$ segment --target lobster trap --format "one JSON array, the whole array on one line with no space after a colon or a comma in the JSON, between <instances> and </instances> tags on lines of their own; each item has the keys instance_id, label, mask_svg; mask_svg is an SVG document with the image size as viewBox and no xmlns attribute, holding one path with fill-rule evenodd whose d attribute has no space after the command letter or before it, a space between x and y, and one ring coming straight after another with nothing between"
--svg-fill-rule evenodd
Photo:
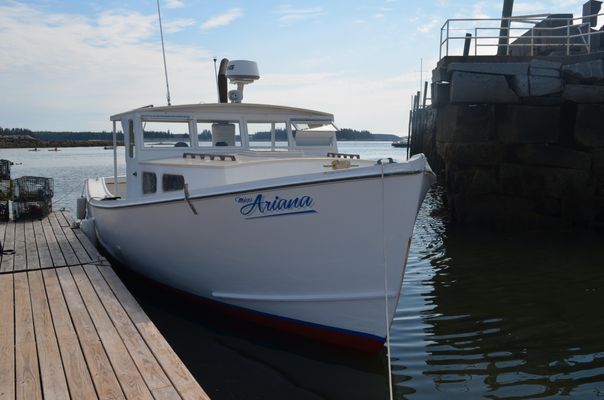
<instances>
[{"instance_id":1,"label":"lobster trap","mask_svg":"<svg viewBox=\"0 0 604 400\"><path fill-rule=\"evenodd\" d=\"M4 200L6 201L0 201L0 221L3 222L9 221L10 214L9 201Z\"/></svg>"},{"instance_id":2,"label":"lobster trap","mask_svg":"<svg viewBox=\"0 0 604 400\"><path fill-rule=\"evenodd\" d=\"M29 176L25 176L20 178L14 179L13 184L13 200L20 202L50 202L50 200L54 194L54 180L50 178Z\"/></svg>"},{"instance_id":3,"label":"lobster trap","mask_svg":"<svg viewBox=\"0 0 604 400\"><path fill-rule=\"evenodd\" d=\"M12 162L8 160L2 159L0 159L0 180L10 180L11 168L11 166Z\"/></svg>"},{"instance_id":4,"label":"lobster trap","mask_svg":"<svg viewBox=\"0 0 604 400\"><path fill-rule=\"evenodd\" d=\"M52 210L52 205L50 201L28 201L26 202L13 202L13 215L15 220L41 219L49 215Z\"/></svg>"},{"instance_id":5,"label":"lobster trap","mask_svg":"<svg viewBox=\"0 0 604 400\"><path fill-rule=\"evenodd\" d=\"M9 179L0 179L0 201L7 201L12 199L12 181Z\"/></svg>"}]
</instances>

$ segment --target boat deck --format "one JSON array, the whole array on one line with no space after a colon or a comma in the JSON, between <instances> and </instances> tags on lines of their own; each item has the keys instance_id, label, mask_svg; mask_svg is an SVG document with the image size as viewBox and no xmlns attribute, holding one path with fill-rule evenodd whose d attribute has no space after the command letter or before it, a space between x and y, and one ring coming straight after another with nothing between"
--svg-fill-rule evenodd
<instances>
[{"instance_id":1,"label":"boat deck","mask_svg":"<svg viewBox=\"0 0 604 400\"><path fill-rule=\"evenodd\" d=\"M73 221L67 212L54 212L40 221L0 222L0 239L5 250L14 249L15 254L2 254L0 261L0 399L210 399L115 273L107 260L101 256L80 229L72 228Z\"/></svg>"}]
</instances>

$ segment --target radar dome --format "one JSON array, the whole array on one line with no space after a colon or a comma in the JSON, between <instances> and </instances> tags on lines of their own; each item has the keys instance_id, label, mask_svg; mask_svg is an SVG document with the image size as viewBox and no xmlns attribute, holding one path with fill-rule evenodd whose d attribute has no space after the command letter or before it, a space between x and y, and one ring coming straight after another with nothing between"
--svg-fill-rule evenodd
<instances>
[{"instance_id":1,"label":"radar dome","mask_svg":"<svg viewBox=\"0 0 604 400\"><path fill-rule=\"evenodd\" d=\"M227 78L229 79L232 84L247 84L251 83L260 78L257 63L253 61L243 60L234 60L229 62L226 73Z\"/></svg>"}]
</instances>

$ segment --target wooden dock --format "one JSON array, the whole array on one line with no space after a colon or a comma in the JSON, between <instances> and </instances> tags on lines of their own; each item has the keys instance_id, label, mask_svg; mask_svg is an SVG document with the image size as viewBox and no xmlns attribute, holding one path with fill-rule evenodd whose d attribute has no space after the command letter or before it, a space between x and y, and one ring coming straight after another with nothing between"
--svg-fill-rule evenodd
<instances>
[{"instance_id":1,"label":"wooden dock","mask_svg":"<svg viewBox=\"0 0 604 400\"><path fill-rule=\"evenodd\" d=\"M108 261L101 256L79 228L72 228L73 221L67 212L53 212L50 216L40 221L10 222L0 223L0 235L4 249L15 249L15 254L3 254L0 260L0 399L204 399L209 398L114 272Z\"/></svg>"}]
</instances>

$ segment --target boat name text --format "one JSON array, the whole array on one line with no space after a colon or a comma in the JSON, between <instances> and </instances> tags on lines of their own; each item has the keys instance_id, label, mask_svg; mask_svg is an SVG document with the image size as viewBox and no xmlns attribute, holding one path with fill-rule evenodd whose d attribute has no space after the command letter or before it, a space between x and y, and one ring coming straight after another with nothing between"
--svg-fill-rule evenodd
<instances>
[{"instance_id":1,"label":"boat name text","mask_svg":"<svg viewBox=\"0 0 604 400\"><path fill-rule=\"evenodd\" d=\"M240 213L248 219L286 215L308 213L317 213L312 207L314 202L312 197L306 195L289 199L276 196L270 200L261 194L257 194L256 197L239 197L235 199L236 203L241 204Z\"/></svg>"}]
</instances>

